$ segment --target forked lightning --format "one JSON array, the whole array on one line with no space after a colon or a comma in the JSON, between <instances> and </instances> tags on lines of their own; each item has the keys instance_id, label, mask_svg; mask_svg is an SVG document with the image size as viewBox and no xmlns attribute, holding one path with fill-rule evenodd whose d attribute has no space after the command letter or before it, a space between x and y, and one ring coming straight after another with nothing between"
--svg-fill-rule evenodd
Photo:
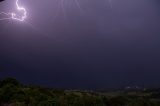
<instances>
[{"instance_id":1,"label":"forked lightning","mask_svg":"<svg viewBox=\"0 0 160 106\"><path fill-rule=\"evenodd\" d=\"M24 21L25 20L27 16L27 12L25 8L19 5L19 0L17 0L15 1L16 9L17 11L22 13L22 16L17 15L15 12L9 13L1 12L0 14L3 14L9 16L9 18L0 18L0 20L4 20L11 19L19 21Z\"/></svg>"}]
</instances>

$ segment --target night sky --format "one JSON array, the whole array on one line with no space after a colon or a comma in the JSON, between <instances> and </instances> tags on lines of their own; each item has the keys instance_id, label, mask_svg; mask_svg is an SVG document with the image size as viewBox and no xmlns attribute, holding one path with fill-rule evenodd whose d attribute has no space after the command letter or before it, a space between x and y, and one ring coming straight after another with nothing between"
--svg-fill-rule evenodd
<instances>
[{"instance_id":1,"label":"night sky","mask_svg":"<svg viewBox=\"0 0 160 106\"><path fill-rule=\"evenodd\" d=\"M159 0L83 0L20 0L20 4L27 9L27 19L23 22L12 20L8 20L0 21L0 79L8 77L14 77L24 83L40 85L50 87L80 89L94 89L117 88L128 86L156 87L160 87L160 19L160 4ZM7 0L0 3L0 11L10 12L11 11L15 11L14 0ZM0 14L0 18L6 17L1 15Z\"/></svg>"}]
</instances>

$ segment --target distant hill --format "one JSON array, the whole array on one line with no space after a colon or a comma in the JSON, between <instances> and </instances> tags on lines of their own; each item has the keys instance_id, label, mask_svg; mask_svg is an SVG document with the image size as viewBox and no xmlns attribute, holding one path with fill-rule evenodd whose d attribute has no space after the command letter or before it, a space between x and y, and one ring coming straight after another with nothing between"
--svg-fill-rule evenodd
<instances>
[{"instance_id":1,"label":"distant hill","mask_svg":"<svg viewBox=\"0 0 160 106\"><path fill-rule=\"evenodd\" d=\"M160 106L160 90L158 89L153 90L149 89L141 90L125 90L127 89L122 90L101 92L88 91L74 90L69 90L55 89L45 88L33 86L24 85L18 82L16 79L12 78L8 78L1 81L0 82L0 106Z\"/></svg>"}]
</instances>

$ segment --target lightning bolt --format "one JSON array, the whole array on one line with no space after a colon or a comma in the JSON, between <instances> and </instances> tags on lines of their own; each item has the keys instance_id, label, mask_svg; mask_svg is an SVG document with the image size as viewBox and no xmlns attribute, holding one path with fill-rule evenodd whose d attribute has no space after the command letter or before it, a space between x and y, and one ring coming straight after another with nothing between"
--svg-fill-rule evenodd
<instances>
[{"instance_id":1,"label":"lightning bolt","mask_svg":"<svg viewBox=\"0 0 160 106\"><path fill-rule=\"evenodd\" d=\"M25 8L20 6L19 5L19 0L16 0L16 6L17 10L23 12L23 16L20 18L16 18L17 15L15 13L11 13L11 18L19 21L24 21L25 20L27 16L27 12Z\"/></svg>"},{"instance_id":2,"label":"lightning bolt","mask_svg":"<svg viewBox=\"0 0 160 106\"><path fill-rule=\"evenodd\" d=\"M9 13L1 12L0 15L3 14L9 16L9 18L4 18L0 19L1 20L6 20L11 19L19 21L24 21L27 17L27 12L25 8L19 5L19 0L17 0L15 1L16 9L18 12L22 12L22 16L20 18L15 12Z\"/></svg>"},{"instance_id":3,"label":"lightning bolt","mask_svg":"<svg viewBox=\"0 0 160 106\"><path fill-rule=\"evenodd\" d=\"M28 25L33 29L37 31L41 34L46 35L46 34L41 33L39 29L30 23L25 20L27 17L27 12L25 8L19 5L19 1L21 0L15 0L15 2L16 10L18 11L14 12L7 13L5 12L0 12L0 15L4 15L8 17L9 18L0 18L0 21L9 20L11 19L14 20L26 23ZM15 13L20 12L21 15Z\"/></svg>"}]
</instances>

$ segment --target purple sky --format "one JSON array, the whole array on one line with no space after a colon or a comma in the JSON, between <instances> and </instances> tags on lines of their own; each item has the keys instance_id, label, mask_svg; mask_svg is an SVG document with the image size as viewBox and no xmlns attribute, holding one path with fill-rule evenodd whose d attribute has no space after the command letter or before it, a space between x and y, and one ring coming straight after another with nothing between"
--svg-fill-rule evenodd
<instances>
[{"instance_id":1,"label":"purple sky","mask_svg":"<svg viewBox=\"0 0 160 106\"><path fill-rule=\"evenodd\" d=\"M0 21L0 78L9 77L15 77L25 83L34 83L34 84L54 87L77 88L100 88L98 89L117 87L132 86L136 85L150 87L160 87L159 81L160 81L160 25L160 4L159 0L111 0L110 4L107 0L76 0L56 0L20 0L20 3L27 9L28 15L26 22L19 22L11 20L9 21ZM14 1L10 0L7 0L0 4L0 11L6 11L4 12L14 11Z\"/></svg>"}]
</instances>

